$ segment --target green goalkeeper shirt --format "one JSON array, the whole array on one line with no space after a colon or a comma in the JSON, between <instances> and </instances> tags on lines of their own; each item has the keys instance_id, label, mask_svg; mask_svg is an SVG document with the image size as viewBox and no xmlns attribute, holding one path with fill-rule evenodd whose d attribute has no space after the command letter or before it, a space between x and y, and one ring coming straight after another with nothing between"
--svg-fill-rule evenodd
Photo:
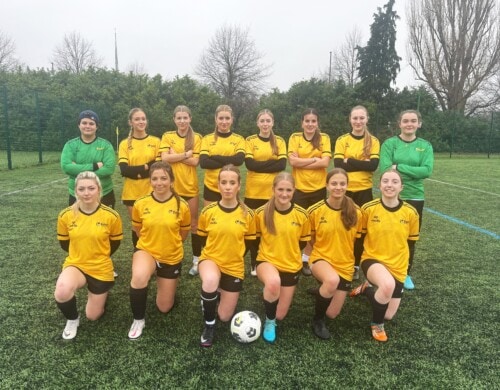
<instances>
[{"instance_id":1,"label":"green goalkeeper shirt","mask_svg":"<svg viewBox=\"0 0 500 390\"><path fill-rule=\"evenodd\" d=\"M432 145L427 141L418 137L412 141L408 142L403 140L397 135L386 140L381 147L380 156L380 169L382 173L391 168L392 165L396 165L397 170L401 175L403 179L403 189L400 195L401 199L406 200L424 200L424 190L423 179L428 178L432 174L434 161L433 150Z\"/></svg>"},{"instance_id":2,"label":"green goalkeeper shirt","mask_svg":"<svg viewBox=\"0 0 500 390\"><path fill-rule=\"evenodd\" d=\"M86 143L79 137L68 141L64 146L61 157L61 165L63 172L69 176L68 187L70 195L75 196L75 181L76 177L80 172L89 171L94 171L101 181L102 189L102 196L106 195L113 190L112 174L114 173L116 162L115 152L111 143L104 139L97 137L90 143ZM96 163L102 162L103 166L97 170Z\"/></svg>"}]
</instances>

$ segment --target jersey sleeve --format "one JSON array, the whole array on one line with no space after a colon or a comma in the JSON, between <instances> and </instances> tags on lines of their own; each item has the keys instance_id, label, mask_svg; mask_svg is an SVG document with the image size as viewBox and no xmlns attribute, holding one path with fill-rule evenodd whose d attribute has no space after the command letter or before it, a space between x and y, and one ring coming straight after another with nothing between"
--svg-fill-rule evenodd
<instances>
[{"instance_id":1,"label":"jersey sleeve","mask_svg":"<svg viewBox=\"0 0 500 390\"><path fill-rule=\"evenodd\" d=\"M394 145L393 138L390 138L384 142L380 150L380 159L379 164L380 172L383 173L389 169L394 164L393 159L393 155Z\"/></svg>"},{"instance_id":2,"label":"jersey sleeve","mask_svg":"<svg viewBox=\"0 0 500 390\"><path fill-rule=\"evenodd\" d=\"M106 141L102 160L103 166L94 172L100 177L110 176L114 173L116 162L115 156L115 152L112 146L112 144Z\"/></svg>"},{"instance_id":3,"label":"jersey sleeve","mask_svg":"<svg viewBox=\"0 0 500 390\"><path fill-rule=\"evenodd\" d=\"M86 171L94 171L94 166L92 162L83 164L76 164L74 160L75 159L74 142L70 141L64 145L63 150L61 156L61 167L64 173L70 176L76 177L79 173Z\"/></svg>"},{"instance_id":4,"label":"jersey sleeve","mask_svg":"<svg viewBox=\"0 0 500 390\"><path fill-rule=\"evenodd\" d=\"M311 234L312 230L311 226L311 222L310 218L306 217L303 222L302 224L302 228L301 235L299 241L304 241L306 242L311 240Z\"/></svg>"},{"instance_id":5,"label":"jersey sleeve","mask_svg":"<svg viewBox=\"0 0 500 390\"><path fill-rule=\"evenodd\" d=\"M69 241L69 234L66 222L65 221L63 216L65 212L66 211L62 211L59 215L58 217L57 224L57 239L60 241Z\"/></svg>"},{"instance_id":6,"label":"jersey sleeve","mask_svg":"<svg viewBox=\"0 0 500 390\"><path fill-rule=\"evenodd\" d=\"M122 221L119 215L117 214L116 213L116 217L113 222L110 229L110 240L114 241L118 241L123 239L123 236Z\"/></svg>"},{"instance_id":7,"label":"jersey sleeve","mask_svg":"<svg viewBox=\"0 0 500 390\"><path fill-rule=\"evenodd\" d=\"M432 173L433 169L434 162L433 149L431 144L427 142L420 166L412 166L404 164L397 164L397 170L402 173L414 179L424 179L430 177Z\"/></svg>"},{"instance_id":8,"label":"jersey sleeve","mask_svg":"<svg viewBox=\"0 0 500 390\"><path fill-rule=\"evenodd\" d=\"M207 214L205 209L200 213L198 221L197 234L198 235L203 237L207 237L208 235L208 233L206 229L207 223Z\"/></svg>"},{"instance_id":9,"label":"jersey sleeve","mask_svg":"<svg viewBox=\"0 0 500 390\"><path fill-rule=\"evenodd\" d=\"M244 239L247 240L255 240L256 238L256 220L254 212L250 209L248 209L247 214L247 218L248 228L245 234Z\"/></svg>"},{"instance_id":10,"label":"jersey sleeve","mask_svg":"<svg viewBox=\"0 0 500 390\"><path fill-rule=\"evenodd\" d=\"M182 211L181 220L181 227L180 225L181 230L190 230L191 228L191 216L189 207L187 203L183 202L181 204L181 213Z\"/></svg>"}]
</instances>

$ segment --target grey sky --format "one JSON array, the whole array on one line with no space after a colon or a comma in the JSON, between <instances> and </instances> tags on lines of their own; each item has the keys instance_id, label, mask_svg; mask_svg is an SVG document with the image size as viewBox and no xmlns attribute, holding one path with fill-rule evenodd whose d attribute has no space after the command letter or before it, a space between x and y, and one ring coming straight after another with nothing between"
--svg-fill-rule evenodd
<instances>
[{"instance_id":1,"label":"grey sky","mask_svg":"<svg viewBox=\"0 0 500 390\"><path fill-rule=\"evenodd\" d=\"M329 52L344 43L346 35L357 26L362 32L364 45L369 37L369 27L373 20L373 14L388 0L353 0L349 1L321 0L189 0L178 1L164 0L88 0L84 1L78 0L2 0L0 7L0 29L14 40L18 59L32 68L50 67L50 58L56 45L60 44L65 33L76 31L93 44L98 54L104 59L104 66L114 68L114 28L117 32L120 71L129 70L134 63L142 65L145 72L151 75L160 74L164 77L170 79L177 75L192 75L199 58L217 28L225 24L234 24L249 28L257 49L265 55L265 62L272 65L272 74L268 81L268 86L286 90L294 83L317 76L328 68ZM403 58L397 86L414 85L413 74L406 61L406 43L405 8L408 0L396 0L396 9L401 19L397 23L397 48L399 56Z\"/></svg>"}]
</instances>

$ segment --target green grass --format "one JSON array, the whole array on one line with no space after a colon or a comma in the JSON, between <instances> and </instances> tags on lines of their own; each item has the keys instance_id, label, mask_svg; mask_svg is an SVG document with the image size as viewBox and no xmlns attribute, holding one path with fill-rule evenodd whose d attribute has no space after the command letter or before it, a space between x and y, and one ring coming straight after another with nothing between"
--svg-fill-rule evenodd
<instances>
[{"instance_id":1,"label":"green grass","mask_svg":"<svg viewBox=\"0 0 500 390\"><path fill-rule=\"evenodd\" d=\"M60 160L61 152L59 151L43 151L40 164L40 157L38 152L12 151L11 155L11 159L12 169L24 168L31 167L38 165L57 162ZM9 169L8 162L8 156L6 150L0 150L0 171L7 170Z\"/></svg>"},{"instance_id":2,"label":"green grass","mask_svg":"<svg viewBox=\"0 0 500 390\"><path fill-rule=\"evenodd\" d=\"M147 326L141 339L129 342L126 335L132 320L128 298L131 259L130 224L123 205L117 207L124 220L125 239L114 257L119 276L108 300L107 311L103 318L94 323L87 321L83 315L77 338L69 342L62 340L61 334L65 321L54 304L53 289L65 255L57 243L55 230L57 214L67 203L67 181L56 164L3 172L0 176L0 246L0 270L2 277L0 294L0 388L341 388L474 389L499 387L499 344L498 239L429 212L425 213L421 240L418 244L413 274L417 288L405 294L398 315L386 326L389 342L383 345L371 339L369 328L371 311L366 299L347 300L340 317L327 323L334 337L328 341L320 341L309 328L314 303L304 290L316 284L312 278L302 278L288 317L279 324L277 344L268 346L260 339L251 345L242 345L233 340L226 324L219 324L215 344L211 349L203 350L198 345L202 322L199 299L199 279L188 276L186 263L178 291L178 303L171 313L162 316L154 306L155 284L151 282L146 320ZM499 235L500 168L497 159L469 158L437 158L433 180L426 183L427 196L426 207ZM238 308L254 310L262 317L261 285L255 278L247 277ZM86 292L81 290L77 296L80 312L84 312ZM116 188L119 197L122 179L116 174Z\"/></svg>"}]
</instances>

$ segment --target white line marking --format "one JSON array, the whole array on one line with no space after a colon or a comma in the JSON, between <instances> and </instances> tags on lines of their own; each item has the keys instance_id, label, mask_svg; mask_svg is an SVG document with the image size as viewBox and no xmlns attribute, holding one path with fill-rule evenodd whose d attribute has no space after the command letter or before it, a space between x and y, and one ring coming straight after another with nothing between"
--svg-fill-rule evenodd
<instances>
[{"instance_id":1,"label":"white line marking","mask_svg":"<svg viewBox=\"0 0 500 390\"><path fill-rule=\"evenodd\" d=\"M42 187L48 185L49 185L62 181L67 180L67 178L62 178L64 179L60 179L45 183L33 186L18 190L9 192L2 194L0 194L0 198L1 197L18 193Z\"/></svg>"},{"instance_id":2,"label":"white line marking","mask_svg":"<svg viewBox=\"0 0 500 390\"><path fill-rule=\"evenodd\" d=\"M430 181L446 185L469 190L487 194L495 196L500 197L500 194L490 192L468 187L458 185L445 182L433 179L427 179L425 180Z\"/></svg>"}]
</instances>

